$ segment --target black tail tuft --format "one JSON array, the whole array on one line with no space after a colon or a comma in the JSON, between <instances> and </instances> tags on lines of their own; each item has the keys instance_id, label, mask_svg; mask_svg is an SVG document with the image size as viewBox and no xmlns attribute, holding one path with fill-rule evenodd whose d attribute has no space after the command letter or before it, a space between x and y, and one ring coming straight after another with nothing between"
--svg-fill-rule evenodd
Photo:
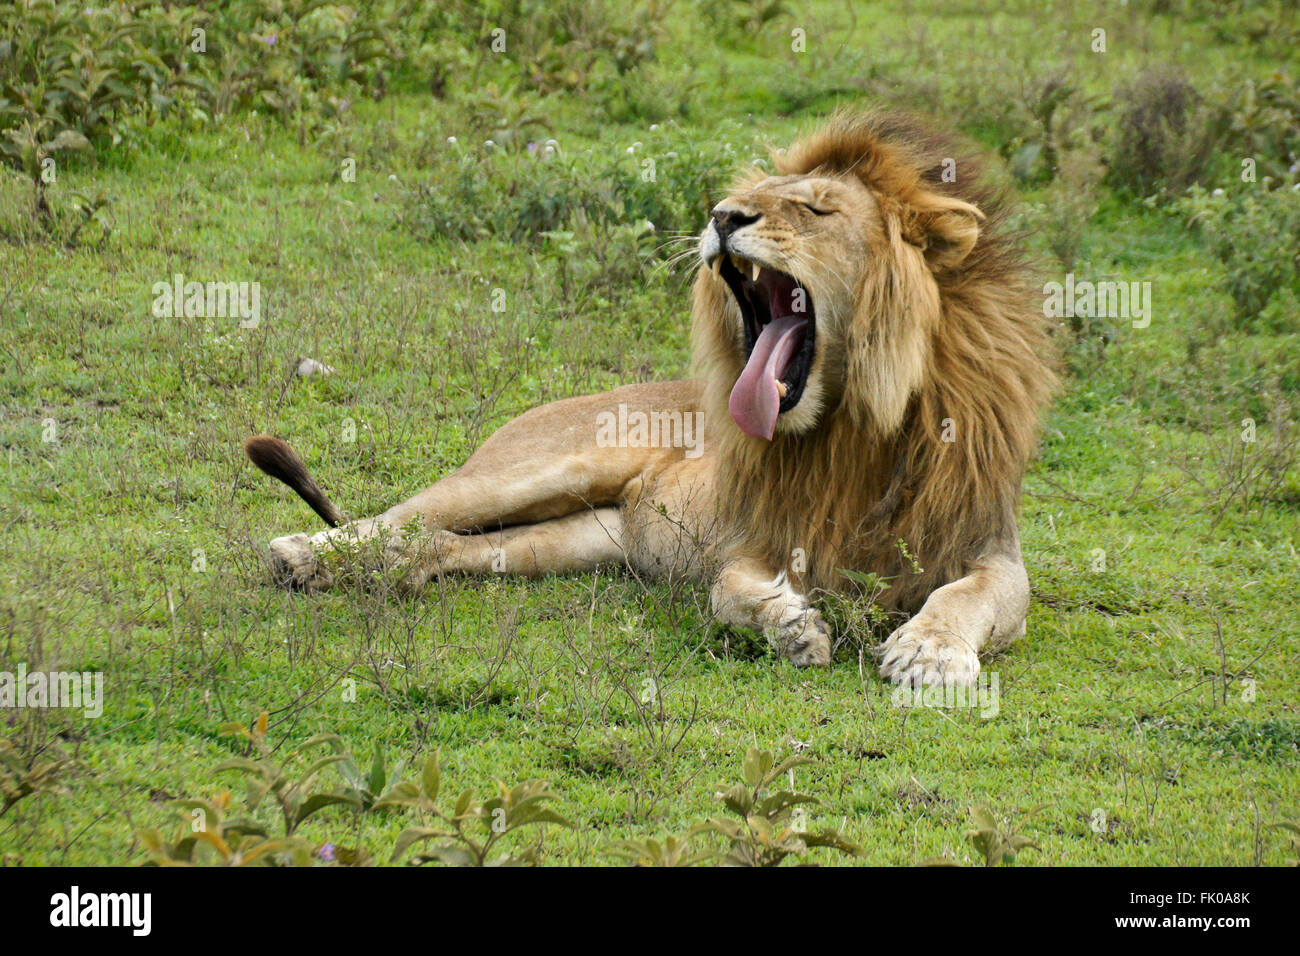
<instances>
[{"instance_id":1,"label":"black tail tuft","mask_svg":"<svg viewBox=\"0 0 1300 956\"><path fill-rule=\"evenodd\" d=\"M279 438L264 434L250 437L244 442L244 450L254 465L262 471L286 484L308 503L314 511L330 525L336 527L346 522L346 518L311 477L305 464L292 447Z\"/></svg>"}]
</instances>

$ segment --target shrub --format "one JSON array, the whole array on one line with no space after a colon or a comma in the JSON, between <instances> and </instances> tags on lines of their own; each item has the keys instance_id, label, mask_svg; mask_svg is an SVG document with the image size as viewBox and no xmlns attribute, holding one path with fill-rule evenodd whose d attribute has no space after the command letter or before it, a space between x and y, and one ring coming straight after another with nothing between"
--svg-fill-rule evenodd
<instances>
[{"instance_id":1,"label":"shrub","mask_svg":"<svg viewBox=\"0 0 1300 956\"><path fill-rule=\"evenodd\" d=\"M387 89L388 72L401 54L389 36L390 24L384 20L361 15L354 7L304 0L288 0L271 6L256 0L228 0L213 16L208 54L198 58L204 75L200 85L217 115L244 108L263 108L286 124L297 123L301 136L318 127L325 116L340 114L348 97L365 94L379 99Z\"/></svg>"},{"instance_id":2,"label":"shrub","mask_svg":"<svg viewBox=\"0 0 1300 956\"><path fill-rule=\"evenodd\" d=\"M376 804L376 808L414 809L426 818L432 818L435 826L412 826L402 831L394 847L390 862L395 862L416 845L425 844L425 849L409 858L411 864L439 863L456 866L504 866L537 865L540 851L536 845L512 852L501 852L502 842L510 835L526 827L573 826L568 820L543 804L557 799L546 781L533 779L508 787L498 781L495 794L481 801L472 787L462 790L448 811L437 806L442 780L439 755L436 751L426 759L420 780L399 782Z\"/></svg>"},{"instance_id":3,"label":"shrub","mask_svg":"<svg viewBox=\"0 0 1300 956\"><path fill-rule=\"evenodd\" d=\"M385 88L385 70L399 55L381 24L360 16L349 6L290 0L272 7L253 0L229 0L206 11L160 3L91 7L68 0L22 0L6 10L0 50L0 159L32 180L34 214L44 223L54 218L46 198L46 184L56 181L55 156L73 150L87 152L129 140L137 129L174 114L204 122L235 109L262 108L299 131L300 140L346 110L347 97L362 92L380 96ZM82 202L86 222L106 203Z\"/></svg>"},{"instance_id":4,"label":"shrub","mask_svg":"<svg viewBox=\"0 0 1300 956\"><path fill-rule=\"evenodd\" d=\"M1209 109L1195 89L1178 71L1167 67L1156 67L1143 72L1131 84L1117 91L1115 125L1118 131L1110 160L1110 178L1115 185L1142 195L1178 192L1200 179L1209 165L1223 121L1218 113Z\"/></svg>"},{"instance_id":5,"label":"shrub","mask_svg":"<svg viewBox=\"0 0 1300 956\"><path fill-rule=\"evenodd\" d=\"M690 146L659 156L567 156L553 140L531 143L517 154L498 147L473 152L454 143L452 158L435 170L434 181L416 186L408 197L405 221L415 234L426 239L442 237L465 241L494 236L539 242L550 232L585 230L574 221L603 227L649 222L658 234L697 230L706 219L728 162Z\"/></svg>"},{"instance_id":6,"label":"shrub","mask_svg":"<svg viewBox=\"0 0 1300 956\"><path fill-rule=\"evenodd\" d=\"M1278 70L1260 82L1249 80L1242 83L1228 104L1229 140L1239 152L1238 161L1249 158L1255 161L1257 179L1271 178L1279 182L1300 172L1296 167L1300 160L1300 83Z\"/></svg>"},{"instance_id":7,"label":"shrub","mask_svg":"<svg viewBox=\"0 0 1300 956\"><path fill-rule=\"evenodd\" d=\"M1227 268L1226 288L1233 300L1238 324L1247 325L1258 320L1277 296L1300 296L1300 248L1295 241L1300 232L1300 182L1270 189L1268 180L1257 185L1248 185L1232 197L1221 189L1208 192L1196 186L1173 208L1205 235L1214 253ZM1277 321L1284 324L1289 321L1284 314Z\"/></svg>"},{"instance_id":8,"label":"shrub","mask_svg":"<svg viewBox=\"0 0 1300 956\"><path fill-rule=\"evenodd\" d=\"M777 763L771 752L749 747L743 761L743 781L720 793L718 798L734 818L713 817L693 828L693 833L709 832L723 836L729 845L721 860L721 866L774 867L791 857L801 860L812 848L829 848L856 858L862 850L835 830L807 831L802 805L821 803L815 796L790 790L774 789L792 768L812 762L793 755Z\"/></svg>"}]
</instances>

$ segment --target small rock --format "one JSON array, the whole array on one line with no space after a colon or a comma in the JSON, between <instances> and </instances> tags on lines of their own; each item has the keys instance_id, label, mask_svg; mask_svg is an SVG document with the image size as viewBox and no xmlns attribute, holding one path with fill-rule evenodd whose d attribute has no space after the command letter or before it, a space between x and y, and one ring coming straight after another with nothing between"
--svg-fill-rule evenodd
<instances>
[{"instance_id":1,"label":"small rock","mask_svg":"<svg viewBox=\"0 0 1300 956\"><path fill-rule=\"evenodd\" d=\"M309 377L313 375L317 375L326 376L335 374L335 369L312 358L304 357L299 360L297 367L296 372L299 377Z\"/></svg>"}]
</instances>

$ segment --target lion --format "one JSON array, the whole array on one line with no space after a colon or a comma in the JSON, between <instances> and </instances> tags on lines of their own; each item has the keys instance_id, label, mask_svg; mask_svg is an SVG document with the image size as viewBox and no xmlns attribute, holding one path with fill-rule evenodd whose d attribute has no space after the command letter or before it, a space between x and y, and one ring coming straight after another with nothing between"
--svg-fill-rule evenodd
<instances>
[{"instance_id":1,"label":"lion","mask_svg":"<svg viewBox=\"0 0 1300 956\"><path fill-rule=\"evenodd\" d=\"M979 673L979 653L1002 648L1024 634L1030 591L1016 521L1023 476L1056 381L1049 335L1033 297L1018 238L1006 230L1007 202L985 183L978 162L944 137L901 113L840 113L788 151L774 153L775 176L749 170L714 208L701 236L692 299L693 380L627 386L536 407L498 429L459 469L379 516L349 522L314 482L300 458L278 438L254 436L245 445L253 464L290 485L334 528L277 538L269 544L273 567L288 586L316 590L334 582L329 559L342 543L385 535L385 554L403 565L402 581L417 587L446 573L569 574L620 564L652 578L686 576L711 586L711 607L721 622L763 633L774 649L797 666L828 665L834 636L813 599L851 586L847 572L875 573L887 584L876 601L902 621L875 650L881 677L905 685L970 685Z\"/></svg>"}]
</instances>

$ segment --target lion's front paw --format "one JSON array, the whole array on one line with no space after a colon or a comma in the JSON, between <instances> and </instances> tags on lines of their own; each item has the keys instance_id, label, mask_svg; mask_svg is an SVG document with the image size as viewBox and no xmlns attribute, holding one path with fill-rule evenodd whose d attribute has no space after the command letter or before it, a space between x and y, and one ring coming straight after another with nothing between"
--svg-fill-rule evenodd
<instances>
[{"instance_id":1,"label":"lion's front paw","mask_svg":"<svg viewBox=\"0 0 1300 956\"><path fill-rule=\"evenodd\" d=\"M269 553L272 570L278 583L293 590L313 591L328 588L332 582L332 575L320 566L311 538L302 533L280 537L270 542Z\"/></svg>"},{"instance_id":2,"label":"lion's front paw","mask_svg":"<svg viewBox=\"0 0 1300 956\"><path fill-rule=\"evenodd\" d=\"M975 683L980 665L974 647L950 627L918 617L899 627L876 650L881 676L895 683L915 688L923 686L970 686Z\"/></svg>"},{"instance_id":3,"label":"lion's front paw","mask_svg":"<svg viewBox=\"0 0 1300 956\"><path fill-rule=\"evenodd\" d=\"M782 629L778 639L781 652L797 667L824 666L830 664L832 648L831 633L828 624L814 611L809 611L803 615L793 624Z\"/></svg>"}]
</instances>

